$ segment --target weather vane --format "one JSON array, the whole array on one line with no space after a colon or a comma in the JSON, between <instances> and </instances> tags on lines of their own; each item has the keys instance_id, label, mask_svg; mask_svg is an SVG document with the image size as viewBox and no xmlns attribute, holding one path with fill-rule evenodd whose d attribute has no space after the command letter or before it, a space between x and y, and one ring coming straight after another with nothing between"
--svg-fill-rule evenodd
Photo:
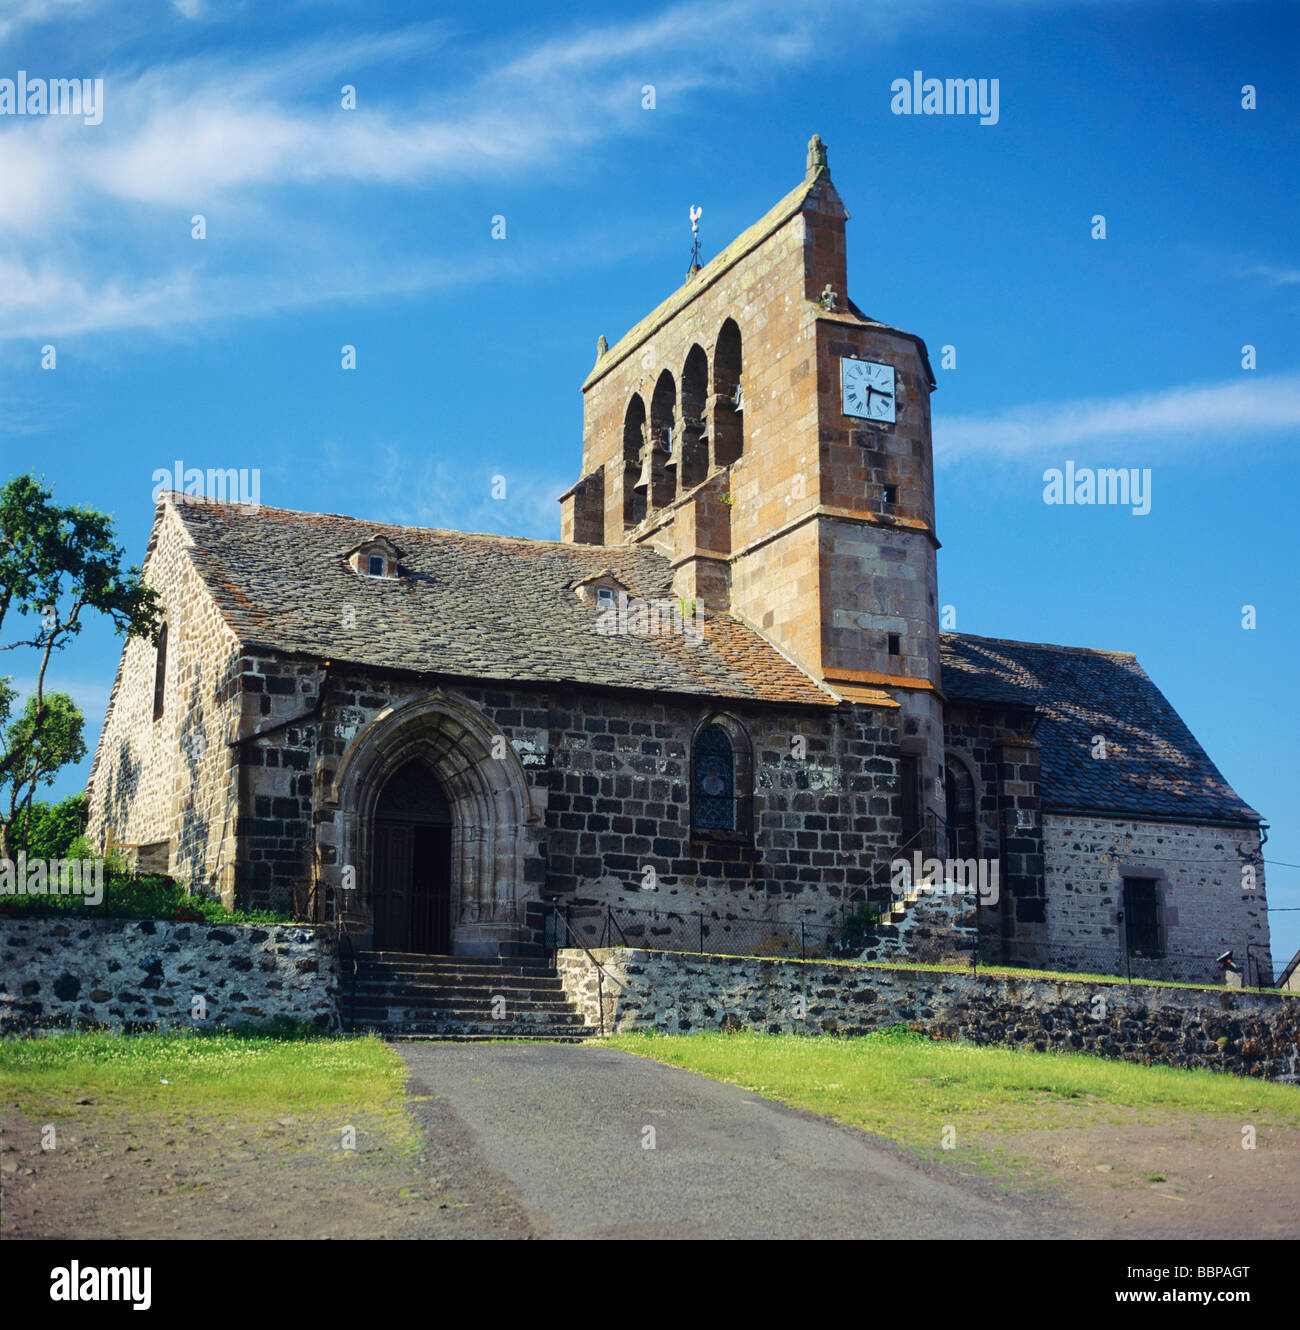
<instances>
[{"instance_id":1,"label":"weather vane","mask_svg":"<svg viewBox=\"0 0 1300 1330\"><path fill-rule=\"evenodd\" d=\"M702 215L702 208L696 205L691 205L689 212L693 237L693 246L690 271L688 275L697 272L701 268L700 259L699 220Z\"/></svg>"}]
</instances>

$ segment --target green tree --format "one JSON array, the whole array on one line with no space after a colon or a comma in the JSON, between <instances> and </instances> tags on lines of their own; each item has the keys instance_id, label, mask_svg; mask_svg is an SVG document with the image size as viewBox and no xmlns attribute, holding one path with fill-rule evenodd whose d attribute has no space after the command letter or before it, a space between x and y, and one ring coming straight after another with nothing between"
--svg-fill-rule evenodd
<instances>
[{"instance_id":1,"label":"green tree","mask_svg":"<svg viewBox=\"0 0 1300 1330\"><path fill-rule=\"evenodd\" d=\"M34 694L28 698L24 711L7 729L0 741L0 789L7 792L8 806L3 816L5 856L9 851L10 831L21 812L23 837L22 848L27 850L35 791L41 784L52 785L59 771L66 765L78 762L85 756L84 717L69 695L61 693L48 693L38 700Z\"/></svg>"},{"instance_id":2,"label":"green tree","mask_svg":"<svg viewBox=\"0 0 1300 1330\"><path fill-rule=\"evenodd\" d=\"M29 857L50 860L84 856L70 854L72 847L84 831L88 812L85 793L76 793L52 804L38 799L31 803L29 811L19 809L9 835L13 846L24 848Z\"/></svg>"},{"instance_id":3,"label":"green tree","mask_svg":"<svg viewBox=\"0 0 1300 1330\"><path fill-rule=\"evenodd\" d=\"M83 719L67 694L45 694L45 679L52 656L81 633L85 611L104 613L125 636L156 640L163 612L156 594L144 584L139 568L122 566L126 551L116 544L112 517L85 507L55 505L51 491L29 475L11 479L0 491L0 652L26 648L39 653L35 684L22 716L7 724L15 694L8 676L0 678L0 725L4 725L4 754L0 761L0 857L8 857L9 829L19 809L31 807L36 786L50 783L60 766L84 756ZM17 635L5 641L6 625Z\"/></svg>"}]
</instances>

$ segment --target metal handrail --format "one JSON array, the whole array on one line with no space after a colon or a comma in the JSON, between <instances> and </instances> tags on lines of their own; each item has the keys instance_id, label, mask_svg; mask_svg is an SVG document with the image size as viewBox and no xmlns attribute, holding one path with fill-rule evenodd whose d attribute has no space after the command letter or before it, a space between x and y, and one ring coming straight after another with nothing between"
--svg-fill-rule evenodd
<instances>
[{"instance_id":1,"label":"metal handrail","mask_svg":"<svg viewBox=\"0 0 1300 1330\"><path fill-rule=\"evenodd\" d=\"M348 1007L350 1028L354 1024L351 1018L355 1014L357 982L359 967L355 946L351 935L345 924L342 903L338 898L338 889L335 888L336 899L334 909L335 919L336 945L340 960L340 969L346 965L350 965L350 981Z\"/></svg>"},{"instance_id":2,"label":"metal handrail","mask_svg":"<svg viewBox=\"0 0 1300 1330\"><path fill-rule=\"evenodd\" d=\"M598 1009L599 1033L603 1036L605 1032L603 996L603 978L607 978L625 993L630 992L629 988L604 969L572 927L567 917L567 913L562 914L559 906L553 905L551 907L557 919L562 919L567 933L584 953L589 961L596 969L598 976Z\"/></svg>"}]
</instances>

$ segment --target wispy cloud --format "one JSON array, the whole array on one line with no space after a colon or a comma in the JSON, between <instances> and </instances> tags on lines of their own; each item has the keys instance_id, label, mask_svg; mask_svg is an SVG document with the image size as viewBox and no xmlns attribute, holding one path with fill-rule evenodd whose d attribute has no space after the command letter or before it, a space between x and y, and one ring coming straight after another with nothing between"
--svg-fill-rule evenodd
<instances>
[{"instance_id":1,"label":"wispy cloud","mask_svg":"<svg viewBox=\"0 0 1300 1330\"><path fill-rule=\"evenodd\" d=\"M1244 269L1244 275L1262 278L1273 285L1284 286L1300 284L1300 267L1281 267L1274 265L1260 264Z\"/></svg>"},{"instance_id":2,"label":"wispy cloud","mask_svg":"<svg viewBox=\"0 0 1300 1330\"><path fill-rule=\"evenodd\" d=\"M513 465L497 468L488 458L478 465L449 461L442 455L390 444L378 454L377 469L368 493L380 509L367 515L395 524L532 537L542 539L559 539L559 496L573 483L568 468L550 474L522 470ZM494 496L494 483L499 481L500 498Z\"/></svg>"},{"instance_id":3,"label":"wispy cloud","mask_svg":"<svg viewBox=\"0 0 1300 1330\"><path fill-rule=\"evenodd\" d=\"M472 267L454 252L433 263L424 255L379 250L369 262L358 239L390 190L422 190L444 201L483 181L500 180L511 188L600 141L645 131L639 88L654 81L661 98L710 83L761 78L765 68L806 58L811 50L807 16L786 15L773 3L729 2L663 10L657 17L535 37L527 44L456 42L447 23L430 22L370 35L342 32L257 53L224 48L139 69L105 69L105 121L95 127L64 119L6 120L0 133L0 338L64 335L118 328L157 327L335 299L455 283ZM177 251L192 213L203 213L221 235L220 262L205 250ZM18 6L8 22L38 22L34 6ZM339 105L343 84L356 87L356 110ZM701 41L727 58L700 60ZM182 5L186 17L209 16L196 6Z\"/></svg>"},{"instance_id":4,"label":"wispy cloud","mask_svg":"<svg viewBox=\"0 0 1300 1330\"><path fill-rule=\"evenodd\" d=\"M16 33L27 27L43 23L52 23L66 18L83 16L100 7L102 0L5 0L0 5L0 41L10 40Z\"/></svg>"},{"instance_id":5,"label":"wispy cloud","mask_svg":"<svg viewBox=\"0 0 1300 1330\"><path fill-rule=\"evenodd\" d=\"M877 0L868 8L847 0L696 0L605 23L552 18L523 37L470 37L446 20L366 33L335 25L313 40L285 43L273 27L259 28L259 7L176 0L150 11L93 0L0 0L0 35L57 23L69 49L104 55L103 38L118 34L106 67L73 71L104 77L104 120L93 127L69 118L5 117L0 132L0 338L174 325L325 300L387 293L397 272L438 285L446 276L426 255L378 245L371 263L361 255L378 222L410 214L410 193L421 190L432 211L488 181L512 190L540 175L577 169L605 144L647 133L652 123L640 106L643 84L657 88L656 121L684 113L700 89L760 89L778 72L815 63L841 27L883 43L955 18L941 0ZM176 251L194 213L204 213L220 235L220 262ZM1054 0L978 0L956 14L973 23L984 11L1048 6ZM158 26L165 28L167 58L150 63ZM356 88L356 110L339 105L345 83ZM443 247L442 256L453 269L471 256ZM321 242L304 248L305 232Z\"/></svg>"},{"instance_id":6,"label":"wispy cloud","mask_svg":"<svg viewBox=\"0 0 1300 1330\"><path fill-rule=\"evenodd\" d=\"M1300 428L1300 375L1257 376L1243 372L1241 379L1214 384L1180 386L1152 393L1132 394L1110 399L1086 399L1037 403L986 416L935 417L934 428L936 462L949 466L973 457L1017 458L1094 445L1137 444L1187 445L1219 439L1224 424L1230 421L1234 437L1244 438Z\"/></svg>"}]
</instances>

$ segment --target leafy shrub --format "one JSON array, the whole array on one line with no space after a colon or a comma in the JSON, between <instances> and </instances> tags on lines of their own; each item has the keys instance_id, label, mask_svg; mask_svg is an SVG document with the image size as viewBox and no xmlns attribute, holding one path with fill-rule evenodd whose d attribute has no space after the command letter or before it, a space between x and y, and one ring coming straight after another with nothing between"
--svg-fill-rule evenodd
<instances>
[{"instance_id":1,"label":"leafy shrub","mask_svg":"<svg viewBox=\"0 0 1300 1330\"><path fill-rule=\"evenodd\" d=\"M229 910L217 899L189 894L184 886L165 874L134 874L128 871L120 858L111 855L103 859L104 897L99 905L91 905L80 895L28 895L0 896L0 911L36 914L80 914L103 917L164 920L187 918L210 923L276 923L293 922L292 917L267 910ZM71 844L67 858L100 859L91 853L78 857L77 850L90 848L83 837Z\"/></svg>"},{"instance_id":2,"label":"leafy shrub","mask_svg":"<svg viewBox=\"0 0 1300 1330\"><path fill-rule=\"evenodd\" d=\"M866 1038L886 1041L890 1043L926 1043L931 1042L931 1037L922 1031L913 1029L907 1024L899 1023L882 1028L867 1035Z\"/></svg>"}]
</instances>

